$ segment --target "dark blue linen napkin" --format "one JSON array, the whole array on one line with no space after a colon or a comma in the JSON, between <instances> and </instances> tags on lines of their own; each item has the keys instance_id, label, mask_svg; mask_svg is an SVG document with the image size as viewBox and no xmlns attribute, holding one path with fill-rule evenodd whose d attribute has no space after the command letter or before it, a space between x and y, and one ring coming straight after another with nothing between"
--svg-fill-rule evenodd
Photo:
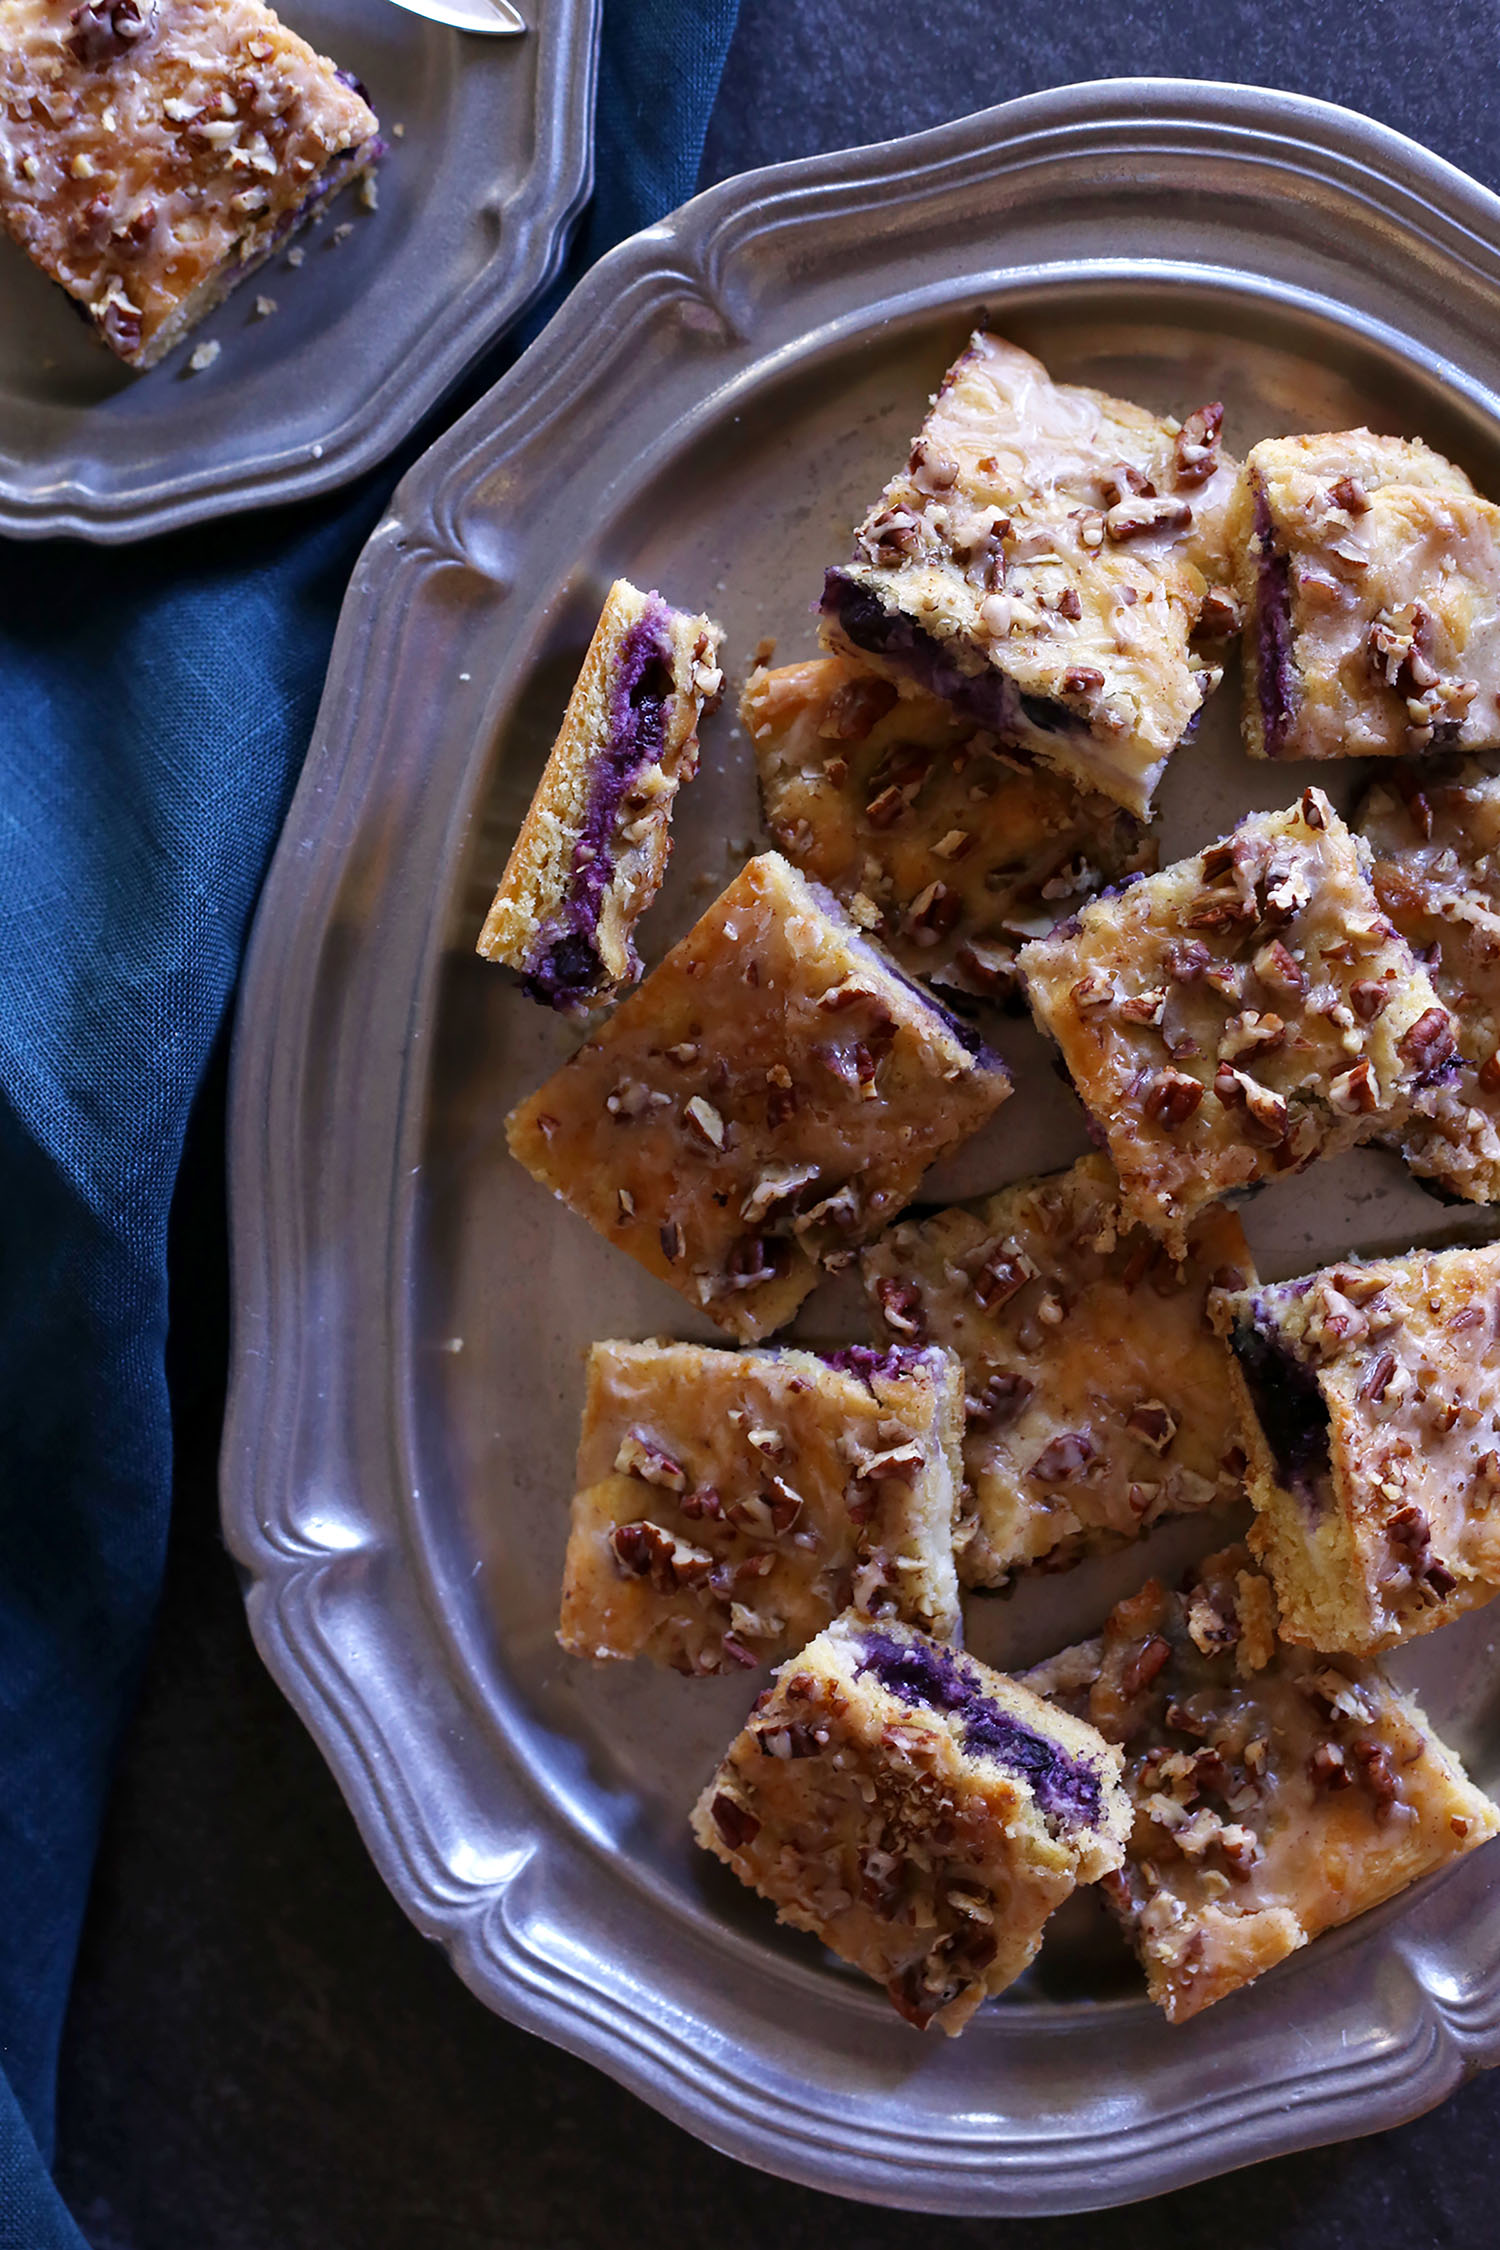
<instances>
[{"instance_id":1,"label":"dark blue linen napkin","mask_svg":"<svg viewBox=\"0 0 1500 2250\"><path fill-rule=\"evenodd\" d=\"M164 1563L174 1449L167 1379L168 1221L189 1115L229 1012L252 909L308 741L345 583L404 466L457 408L450 406L395 463L327 503L247 517L122 550L0 544L0 2245L5 2250L79 2250L83 2240L48 2178L58 2044L110 1767L143 1657ZM598 98L596 194L569 275L690 195L739 0L606 0Z\"/></svg>"}]
</instances>

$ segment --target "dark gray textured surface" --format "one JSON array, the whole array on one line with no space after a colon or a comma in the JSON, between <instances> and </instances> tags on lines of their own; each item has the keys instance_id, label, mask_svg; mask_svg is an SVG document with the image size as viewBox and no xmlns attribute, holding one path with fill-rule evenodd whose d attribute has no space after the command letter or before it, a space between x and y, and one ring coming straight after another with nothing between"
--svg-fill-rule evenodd
<instances>
[{"instance_id":1,"label":"dark gray textured surface","mask_svg":"<svg viewBox=\"0 0 1500 2250\"><path fill-rule=\"evenodd\" d=\"M182 1446L177 1530L157 1650L112 1812L65 2051L59 2176L97 2250L452 2250L673 2243L809 2250L835 2232L859 2250L915 2250L937 2227L966 2250L1002 2237L1044 2250L1082 2250L1107 2229L1130 2250L1168 2242L1192 2250L1391 2250L1493 2241L1500 2172L1500 2073L1400 2133L1259 2168L1101 2221L935 2222L858 2209L745 2172L694 2143L589 2069L487 2016L397 1912L371 1868L319 1757L258 1666L216 1531L212 1476L223 1340L202 1309L223 1299L219 1210L201 1183L177 1214L178 1275L195 1315L175 1368ZM950 0L942 10L883 0L747 0L710 141L704 175L934 123L984 103L1075 78L1138 71L1258 79L1362 106L1495 183L1488 92L1500 30L1500 7L1446 5L1418 19L1390 2L1322 12L1320 41L1288 0L1223 17L1175 6L1152 11Z\"/></svg>"}]
</instances>

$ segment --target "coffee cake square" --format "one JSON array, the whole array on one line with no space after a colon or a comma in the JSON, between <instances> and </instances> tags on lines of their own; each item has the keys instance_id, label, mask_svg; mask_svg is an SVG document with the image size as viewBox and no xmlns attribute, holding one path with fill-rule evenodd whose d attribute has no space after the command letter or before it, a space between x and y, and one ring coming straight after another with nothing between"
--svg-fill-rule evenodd
<instances>
[{"instance_id":1,"label":"coffee cake square","mask_svg":"<svg viewBox=\"0 0 1500 2250\"><path fill-rule=\"evenodd\" d=\"M967 1028L897 970L828 894L772 852L753 859L681 942L554 1077L513 1112L507 1127L513 1154L556 1196L740 1341L753 1343L788 1322L826 1264L844 1263L909 1201L927 1167L978 1129L1011 1091L1008 1073Z\"/></svg>"},{"instance_id":2,"label":"coffee cake square","mask_svg":"<svg viewBox=\"0 0 1500 2250\"><path fill-rule=\"evenodd\" d=\"M1086 1718L1124 1754L1124 1780L1134 1814L1124 1865L1101 1885L1144 1967L1150 1998L1180 2024L1252 1981L1322 1932L1351 1920L1489 1839L1500 1829L1500 1810L1471 1783L1412 1698L1398 1692L1375 1664L1288 1648L1275 1639L1275 1596L1243 1548L1229 1548L1206 1559L1176 1593L1153 1580L1114 1609L1099 1640L1069 1650L1025 1675L1027 1684Z\"/></svg>"},{"instance_id":3,"label":"coffee cake square","mask_svg":"<svg viewBox=\"0 0 1500 2250\"><path fill-rule=\"evenodd\" d=\"M1435 769L1398 767L1370 788L1356 822L1375 854L1371 877L1382 907L1427 968L1436 992L1453 1017L1458 1051L1451 1075L1419 1093L1395 1143L1415 1171L1439 1182L1444 1190L1476 1203L1500 1200L1500 780L1476 762L1439 763Z\"/></svg>"},{"instance_id":4,"label":"coffee cake square","mask_svg":"<svg viewBox=\"0 0 1500 2250\"><path fill-rule=\"evenodd\" d=\"M741 699L741 715L756 754L768 828L780 849L808 875L829 887L910 971L962 992L1004 1001L1016 991L1015 950L1026 938L1044 933L1097 889L1156 862L1152 848L1136 820L1098 793L1087 793L921 690L839 656L754 672Z\"/></svg>"},{"instance_id":5,"label":"coffee cake square","mask_svg":"<svg viewBox=\"0 0 1500 2250\"><path fill-rule=\"evenodd\" d=\"M368 170L378 153L378 121L359 87L256 0L90 0L69 9L64 0L0 0L0 223L38 268L68 294L115 356L136 369L151 367L300 225Z\"/></svg>"},{"instance_id":6,"label":"coffee cake square","mask_svg":"<svg viewBox=\"0 0 1500 2250\"><path fill-rule=\"evenodd\" d=\"M1221 406L1202 406L1180 424L1090 388L1054 383L1042 363L997 336L980 331L944 377L904 470L893 478L858 530L852 564L828 572L822 602L825 645L932 690L965 716L1144 818L1168 757L1190 728L1221 673L1193 647L1195 631L1227 632L1236 621L1225 526L1238 468L1220 449Z\"/></svg>"},{"instance_id":7,"label":"coffee cake square","mask_svg":"<svg viewBox=\"0 0 1500 2250\"><path fill-rule=\"evenodd\" d=\"M688 615L621 578L611 587L562 724L478 940L477 951L518 971L529 997L567 1013L585 1013L611 999L641 975L633 931L660 889L670 852L670 825L676 793L698 770L698 720L717 700L723 684L717 660L722 631L705 615Z\"/></svg>"},{"instance_id":8,"label":"coffee cake square","mask_svg":"<svg viewBox=\"0 0 1500 2250\"><path fill-rule=\"evenodd\" d=\"M1289 811L1251 816L1209 849L1085 907L1075 921L1022 949L1020 965L1036 1020L1054 1039L1123 1181L1126 1221L1151 1227L1180 1252L1195 1213L1232 1189L1304 1168L1317 1158L1400 1127L1413 1097L1449 1071L1455 1042L1449 1014L1370 887L1370 848L1348 831L1321 791L1309 788Z\"/></svg>"},{"instance_id":9,"label":"coffee cake square","mask_svg":"<svg viewBox=\"0 0 1500 2250\"><path fill-rule=\"evenodd\" d=\"M1240 1499L1243 1468L1227 1350L1207 1316L1208 1292L1252 1283L1255 1270L1239 1219L1221 1206L1204 1211L1188 1233L1185 1259L1178 1263L1154 1236L1124 1220L1118 1183L1107 1158L1090 1155L1065 1172L1017 1184L989 1198L895 1226L862 1256L865 1284L891 1333L947 1347L963 1360L966 1388L964 1459L970 1493L959 1535L960 1573L968 1585L999 1586L1027 1565L1056 1568L1140 1535L1160 1520Z\"/></svg>"},{"instance_id":10,"label":"coffee cake square","mask_svg":"<svg viewBox=\"0 0 1500 2250\"><path fill-rule=\"evenodd\" d=\"M784 1666L706 1788L691 1817L696 1839L777 1908L779 1919L814 1936L883 1987L907 2022L957 2035L981 2002L1013 1982L1037 1953L1048 1916L1076 1888L1119 1866L1129 1823L1118 1754L1092 1728L993 1670L905 1626L845 1615Z\"/></svg>"},{"instance_id":11,"label":"coffee cake square","mask_svg":"<svg viewBox=\"0 0 1500 2250\"><path fill-rule=\"evenodd\" d=\"M558 1638L572 1654L597 1659L644 1657L694 1677L773 1662L793 1653L846 1608L909 1620L944 1638L962 1632L952 1540L962 1475L963 1384L958 1362L945 1350L851 1350L828 1358L792 1348L732 1352L682 1344L605 1342L592 1348Z\"/></svg>"},{"instance_id":12,"label":"coffee cake square","mask_svg":"<svg viewBox=\"0 0 1500 2250\"><path fill-rule=\"evenodd\" d=\"M1245 618L1245 739L1252 756L1293 758L1369 756L1500 746L1500 509L1477 494L1463 472L1421 443L1358 430L1272 439L1251 449L1230 519Z\"/></svg>"},{"instance_id":13,"label":"coffee cake square","mask_svg":"<svg viewBox=\"0 0 1500 2250\"><path fill-rule=\"evenodd\" d=\"M1500 1592L1500 1369L1495 1310L1500 1283L1500 1245L1340 1263L1303 1278L1221 1296L1212 1308L1233 1349L1250 1496L1258 1512L1249 1541L1275 1578L1286 1638L1318 1649L1369 1654L1444 1624Z\"/></svg>"}]
</instances>

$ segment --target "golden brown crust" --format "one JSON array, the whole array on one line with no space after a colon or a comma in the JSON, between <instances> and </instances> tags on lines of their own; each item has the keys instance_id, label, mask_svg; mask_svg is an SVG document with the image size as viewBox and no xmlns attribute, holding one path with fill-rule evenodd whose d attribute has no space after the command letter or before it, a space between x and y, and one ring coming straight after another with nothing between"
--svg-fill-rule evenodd
<instances>
[{"instance_id":1,"label":"golden brown crust","mask_svg":"<svg viewBox=\"0 0 1500 2250\"><path fill-rule=\"evenodd\" d=\"M1454 1018L1459 1059L1449 1078L1416 1096L1409 1119L1394 1141L1413 1169L1472 1202L1500 1201L1500 780L1478 763L1436 767L1399 768L1368 791L1356 823L1376 854L1371 876L1382 907L1427 967L1435 990Z\"/></svg>"},{"instance_id":2,"label":"golden brown crust","mask_svg":"<svg viewBox=\"0 0 1500 2250\"><path fill-rule=\"evenodd\" d=\"M1310 789L1287 812L1252 815L1221 843L1085 908L1075 922L1024 948L1019 962L1036 1019L1056 1040L1078 1091L1104 1135L1125 1191L1126 1217L1158 1232L1177 1250L1195 1213L1230 1190L1288 1172L1401 1124L1413 1095L1440 1075L1452 1055L1453 1029L1425 971L1379 906L1368 879L1369 848L1351 835L1320 790Z\"/></svg>"},{"instance_id":3,"label":"golden brown crust","mask_svg":"<svg viewBox=\"0 0 1500 2250\"><path fill-rule=\"evenodd\" d=\"M753 674L742 697L741 716L755 749L768 825L779 848L810 876L830 887L912 972L972 995L1005 1000L1015 991L1014 949L1027 937L1043 933L1101 886L1156 863L1153 848L1136 821L1098 793L1086 793L907 682L899 684L848 657L828 657Z\"/></svg>"},{"instance_id":4,"label":"golden brown crust","mask_svg":"<svg viewBox=\"0 0 1500 2250\"><path fill-rule=\"evenodd\" d=\"M1500 1365L1494 1310L1500 1285L1500 1245L1341 1263L1305 1278L1224 1297L1213 1309L1233 1345L1251 1497L1258 1511L1250 1541L1275 1578L1286 1638L1323 1650L1369 1654L1442 1625L1500 1593Z\"/></svg>"},{"instance_id":5,"label":"golden brown crust","mask_svg":"<svg viewBox=\"0 0 1500 2250\"><path fill-rule=\"evenodd\" d=\"M945 1638L962 1632L952 1539L961 1480L962 1377L954 1356L939 1350L859 1354L844 1368L800 1350L730 1352L691 1345L606 1343L592 1347L558 1639L574 1655L598 1659L644 1657L694 1677L776 1661L794 1652L846 1608L906 1619Z\"/></svg>"},{"instance_id":6,"label":"golden brown crust","mask_svg":"<svg viewBox=\"0 0 1500 2250\"><path fill-rule=\"evenodd\" d=\"M898 1625L879 1629L891 1662L928 1670L955 1693L981 1699L997 1735L1012 1729L1032 1770L1053 1766L1062 1793L1077 1791L1078 1808L1058 1812L1044 1775L1034 1786L1024 1763L973 1749L963 1712L927 1702L911 1686L894 1691L871 1666L869 1622L844 1617L782 1668L696 1805L691 1821L697 1841L775 1905L780 1919L813 1935L880 1984L909 2023L957 2034L983 1999L1005 1988L1034 1958L1048 1916L1076 1887L1118 1866L1130 1814L1119 1787L1119 1758L1093 1728L1050 1706L1014 1681Z\"/></svg>"},{"instance_id":7,"label":"golden brown crust","mask_svg":"<svg viewBox=\"0 0 1500 2250\"><path fill-rule=\"evenodd\" d=\"M71 9L61 0L0 0L0 222L37 265L84 309L102 340L126 363L142 369L155 362L322 197L366 171L376 152L377 119L360 92L258 0L91 0Z\"/></svg>"},{"instance_id":8,"label":"golden brown crust","mask_svg":"<svg viewBox=\"0 0 1500 2250\"><path fill-rule=\"evenodd\" d=\"M1054 383L1041 363L996 336L979 331L943 380L904 471L892 480L858 531L853 565L831 575L824 602L826 645L933 687L1000 734L1143 817L1165 763L1221 675L1191 648L1211 586L1227 586L1229 565L1224 526L1237 468L1220 450L1218 404L1200 408L1181 425L1093 389ZM1217 630L1228 630L1236 613L1222 590L1217 597Z\"/></svg>"},{"instance_id":9,"label":"golden brown crust","mask_svg":"<svg viewBox=\"0 0 1500 2250\"><path fill-rule=\"evenodd\" d=\"M772 852L753 860L672 952L580 1051L508 1120L511 1150L531 1172L599 1230L742 1342L754 1342L786 1323L815 1283L822 1263L844 1262L908 1202L927 1166L976 1130L1011 1091L1003 1065L967 1042L951 1019L890 965L836 904Z\"/></svg>"},{"instance_id":10,"label":"golden brown crust","mask_svg":"<svg viewBox=\"0 0 1500 2250\"><path fill-rule=\"evenodd\" d=\"M1142 1960L1151 1998L1178 2024L1248 1983L1315 1936L1371 1908L1500 1831L1500 1812L1468 1779L1413 1700L1396 1692L1377 1666L1278 1646L1269 1636L1270 1587L1237 1547L1208 1558L1177 1594L1152 1581L1113 1611L1100 1638L1026 1674L1028 1684L1088 1716L1108 1740L1122 1745L1134 1820L1123 1871L1105 1879L1105 1893Z\"/></svg>"},{"instance_id":11,"label":"golden brown crust","mask_svg":"<svg viewBox=\"0 0 1500 2250\"><path fill-rule=\"evenodd\" d=\"M964 1361L968 1406L965 1460L972 1498L960 1536L960 1572L968 1585L998 1585L1027 1564L1053 1568L1140 1535L1164 1518L1234 1501L1242 1492L1242 1469L1227 1350L1205 1316L1208 1291L1250 1282L1254 1267L1239 1219L1223 1208L1206 1211L1193 1227L1181 1266L1151 1235L1124 1224L1118 1182L1106 1158L1091 1155L1066 1172L1018 1184L988 1199L894 1227L862 1259L867 1289L905 1337L946 1345Z\"/></svg>"},{"instance_id":12,"label":"golden brown crust","mask_svg":"<svg viewBox=\"0 0 1500 2250\"><path fill-rule=\"evenodd\" d=\"M717 659L723 631L704 615L686 615L620 578L611 587L564 717L477 942L478 952L525 975L532 996L570 1013L582 1013L613 998L641 975L632 932L660 889L670 853L670 824L677 791L698 771L698 720L716 701L723 685ZM566 976L555 974L558 946L575 953Z\"/></svg>"},{"instance_id":13,"label":"golden brown crust","mask_svg":"<svg viewBox=\"0 0 1500 2250\"><path fill-rule=\"evenodd\" d=\"M1253 756L1296 758L1365 756L1500 745L1500 510L1475 493L1465 474L1423 444L1358 430L1264 441L1249 453L1230 517L1245 616L1245 739Z\"/></svg>"}]
</instances>

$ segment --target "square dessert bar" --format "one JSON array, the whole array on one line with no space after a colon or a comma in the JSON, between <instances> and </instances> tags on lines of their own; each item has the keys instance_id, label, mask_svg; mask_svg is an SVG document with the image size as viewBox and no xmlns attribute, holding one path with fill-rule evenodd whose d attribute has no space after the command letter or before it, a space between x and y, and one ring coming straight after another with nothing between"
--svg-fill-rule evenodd
<instances>
[{"instance_id":1,"label":"square dessert bar","mask_svg":"<svg viewBox=\"0 0 1500 2250\"><path fill-rule=\"evenodd\" d=\"M753 1342L788 1322L823 1266L844 1264L910 1200L926 1167L977 1130L1011 1091L1005 1067L923 990L903 977L829 895L770 852L750 864L612 1018L508 1121L511 1150L544 1186L740 1341Z\"/></svg>"},{"instance_id":2,"label":"square dessert bar","mask_svg":"<svg viewBox=\"0 0 1500 2250\"><path fill-rule=\"evenodd\" d=\"M1213 1308L1234 1349L1250 1495L1258 1513L1249 1540L1275 1578L1286 1637L1315 1648L1370 1653L1438 1627L1500 1593L1500 1346L1496 1332L1500 1245L1339 1264L1304 1278L1223 1296Z\"/></svg>"},{"instance_id":3,"label":"square dessert bar","mask_svg":"<svg viewBox=\"0 0 1500 2250\"><path fill-rule=\"evenodd\" d=\"M133 368L151 367L301 223L368 169L378 153L377 120L360 89L256 0L56 0L0 0L0 220L13 239L82 309L107 347Z\"/></svg>"},{"instance_id":4,"label":"square dessert bar","mask_svg":"<svg viewBox=\"0 0 1500 2250\"><path fill-rule=\"evenodd\" d=\"M1273 1592L1241 1547L1205 1559L1177 1593L1153 1581L1114 1609L1099 1640L1068 1651L1026 1675L1027 1683L1084 1716L1125 1754L1124 1780L1135 1813L1124 1866L1101 1886L1141 1959L1151 1999L1177 2024L1239 1989L1318 1935L1378 1905L1498 1832L1500 1811L1473 1785L1412 1698L1397 1692L1374 1664L1309 1654L1277 1643Z\"/></svg>"},{"instance_id":5,"label":"square dessert bar","mask_svg":"<svg viewBox=\"0 0 1500 2250\"><path fill-rule=\"evenodd\" d=\"M1126 1222L1152 1227L1178 1249L1197 1210L1230 1191L1399 1127L1413 1097L1450 1067L1454 1028L1427 975L1377 902L1369 880L1369 847L1349 833L1320 791L1310 788L1288 812L1252 815L1219 844L1084 908L1075 922L1022 949L1020 964L1036 1019L1057 1041L1077 1089L1104 1137L1123 1185Z\"/></svg>"},{"instance_id":6,"label":"square dessert bar","mask_svg":"<svg viewBox=\"0 0 1500 2250\"><path fill-rule=\"evenodd\" d=\"M781 1669L696 1805L691 1821L697 1841L777 1907L780 1920L811 1934L879 1984L908 2023L958 2034L982 2000L1006 1988L1034 1958L1049 1914L1076 1888L1119 1866L1130 1815L1120 1784L1120 1756L1094 1729L995 1671L905 1626L845 1615Z\"/></svg>"},{"instance_id":7,"label":"square dessert bar","mask_svg":"<svg viewBox=\"0 0 1500 2250\"><path fill-rule=\"evenodd\" d=\"M1224 633L1237 621L1223 529L1237 468L1219 449L1220 406L1201 407L1180 425L1095 390L1054 383L1038 360L997 337L979 331L944 378L904 470L894 477L857 532L853 563L827 573L823 601L825 643L929 688L975 722L1145 817L1161 771L1222 674L1196 654L1189 638L1199 629Z\"/></svg>"},{"instance_id":8,"label":"square dessert bar","mask_svg":"<svg viewBox=\"0 0 1500 2250\"><path fill-rule=\"evenodd\" d=\"M1252 756L1295 758L1365 756L1500 745L1500 510L1476 493L1464 473L1422 444L1359 430L1265 441L1250 451L1234 506L1231 525L1245 615L1245 737Z\"/></svg>"},{"instance_id":9,"label":"square dessert bar","mask_svg":"<svg viewBox=\"0 0 1500 2250\"><path fill-rule=\"evenodd\" d=\"M952 1541L962 1474L963 1385L958 1362L944 1350L852 1350L828 1360L801 1349L728 1352L685 1344L607 1342L592 1347L558 1639L574 1655L598 1659L644 1657L694 1677L775 1661L794 1652L850 1604L866 1614L900 1616L946 1638L962 1632Z\"/></svg>"},{"instance_id":10,"label":"square dessert bar","mask_svg":"<svg viewBox=\"0 0 1500 2250\"><path fill-rule=\"evenodd\" d=\"M1210 1288L1243 1288L1255 1276L1240 1220L1221 1206L1205 1211L1190 1230L1184 1262L1122 1217L1119 1185L1106 1158L1091 1155L1066 1172L1016 1185L985 1200L896 1225L863 1255L865 1283L892 1334L946 1346L963 1360L966 1382L965 1464L971 1493L960 1535L960 1573L968 1584L998 1586L1026 1564L1055 1568L1139 1535L1159 1520L1241 1498L1243 1468L1227 1350L1206 1315Z\"/></svg>"},{"instance_id":11,"label":"square dessert bar","mask_svg":"<svg viewBox=\"0 0 1500 2250\"><path fill-rule=\"evenodd\" d=\"M530 997L567 1012L584 1012L638 979L641 965L633 941L634 926L658 893L670 853L670 822L677 789L697 773L699 716L719 697L723 679L716 660L722 631L705 616L688 616L620 578L610 590L562 724L477 943L479 953L519 970Z\"/></svg>"},{"instance_id":12,"label":"square dessert bar","mask_svg":"<svg viewBox=\"0 0 1500 2250\"><path fill-rule=\"evenodd\" d=\"M1454 1018L1458 1054L1452 1075L1418 1095L1396 1143L1414 1170L1439 1181L1444 1189L1474 1202L1500 1201L1500 779L1471 762L1444 769L1398 767L1372 787L1356 820L1375 855L1371 878L1382 907L1428 969L1435 991Z\"/></svg>"},{"instance_id":13,"label":"square dessert bar","mask_svg":"<svg viewBox=\"0 0 1500 2250\"><path fill-rule=\"evenodd\" d=\"M779 847L806 873L827 885L912 971L969 994L1005 999L1015 991L1014 948L1027 937L1041 934L1101 885L1156 862L1140 825L1105 797L1080 791L1025 753L1009 749L935 697L838 656L753 673L742 698L741 715L757 756L768 827Z\"/></svg>"}]
</instances>

